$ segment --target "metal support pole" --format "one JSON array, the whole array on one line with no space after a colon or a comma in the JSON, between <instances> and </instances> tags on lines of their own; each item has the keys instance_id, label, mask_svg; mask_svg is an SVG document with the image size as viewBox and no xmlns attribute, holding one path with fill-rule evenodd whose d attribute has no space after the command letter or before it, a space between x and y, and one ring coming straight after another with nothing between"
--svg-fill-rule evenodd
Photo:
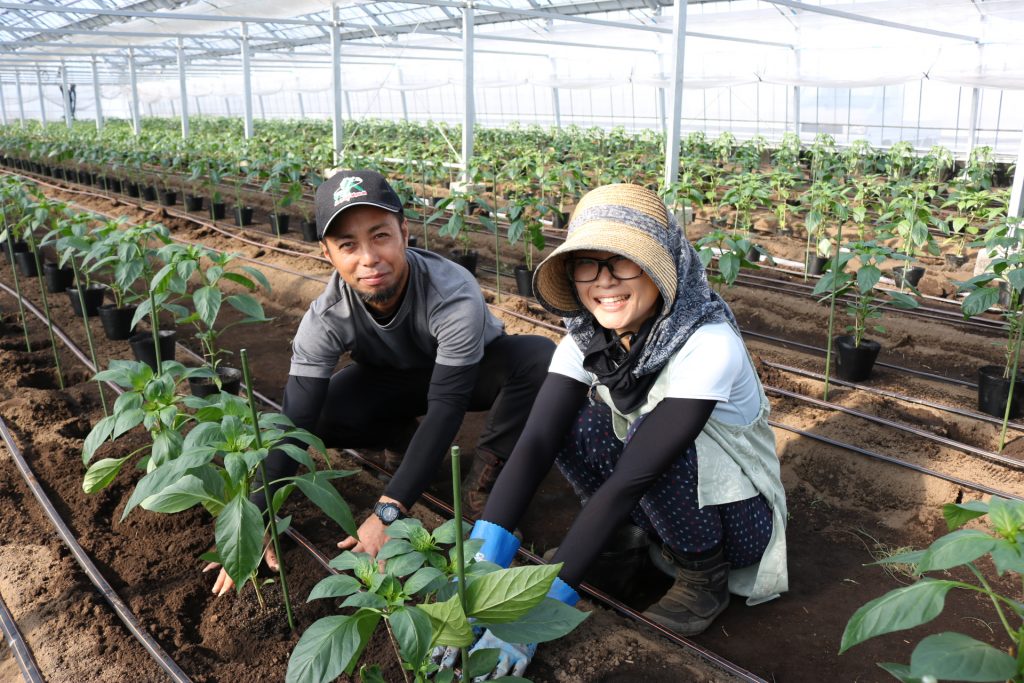
<instances>
[{"instance_id":1,"label":"metal support pole","mask_svg":"<svg viewBox=\"0 0 1024 683\"><path fill-rule=\"evenodd\" d=\"M129 48L128 53L130 83L132 102L132 117L134 134L138 137L141 133L141 113L139 101L137 82L137 76L134 51L134 48Z\"/></svg>"},{"instance_id":2,"label":"metal support pole","mask_svg":"<svg viewBox=\"0 0 1024 683\"><path fill-rule=\"evenodd\" d=\"M64 107L64 115L66 126L71 129L72 126L72 120L71 103L66 66L64 59L61 59L62 96Z\"/></svg>"},{"instance_id":3,"label":"metal support pole","mask_svg":"<svg viewBox=\"0 0 1024 683\"><path fill-rule=\"evenodd\" d=\"M558 86L552 86L551 91L552 105L552 109L554 120L554 124L557 129L562 128L560 101L560 94ZM558 77L557 65L555 60L552 56L549 60L551 68L551 79L555 81Z\"/></svg>"},{"instance_id":4,"label":"metal support pole","mask_svg":"<svg viewBox=\"0 0 1024 683\"><path fill-rule=\"evenodd\" d=\"M475 113L474 86L474 11L471 4L462 9L463 19L463 63L464 85L464 111L462 135L462 153L463 179L465 183L470 183L470 165L472 161L473 153Z\"/></svg>"},{"instance_id":5,"label":"metal support pole","mask_svg":"<svg viewBox=\"0 0 1024 683\"><path fill-rule=\"evenodd\" d=\"M672 93L669 124L667 128L665 151L664 184L667 188L678 181L684 71L684 65L686 30L687 0L675 0L674 5L675 12L673 32L673 45L671 79Z\"/></svg>"},{"instance_id":6,"label":"metal support pole","mask_svg":"<svg viewBox=\"0 0 1024 683\"><path fill-rule=\"evenodd\" d=\"M800 99L801 97L799 85L794 85L792 95L793 125L794 123L793 131L799 138L801 125L800 106ZM800 56L801 54L799 49L795 49L795 76L798 80L801 76L801 71L800 67L801 61Z\"/></svg>"},{"instance_id":7,"label":"metal support pole","mask_svg":"<svg viewBox=\"0 0 1024 683\"><path fill-rule=\"evenodd\" d=\"M976 146L977 142L977 133L979 113L980 97L980 88L976 87L972 89L971 100L971 105L966 155L968 159Z\"/></svg>"},{"instance_id":8,"label":"metal support pole","mask_svg":"<svg viewBox=\"0 0 1024 683\"><path fill-rule=\"evenodd\" d=\"M0 82L0 117L2 117L2 122L4 126L8 125L8 117L6 103L5 98L5 94L2 87L2 82Z\"/></svg>"},{"instance_id":9,"label":"metal support pole","mask_svg":"<svg viewBox=\"0 0 1024 683\"><path fill-rule=\"evenodd\" d=\"M1008 217L1019 218L1024 217L1024 132L1022 132L1017 161L1011 188L1011 195L1008 210Z\"/></svg>"},{"instance_id":10,"label":"metal support pole","mask_svg":"<svg viewBox=\"0 0 1024 683\"><path fill-rule=\"evenodd\" d=\"M667 137L667 114L666 91L665 87L657 87L657 112L660 123L661 133ZM659 57L659 63L661 75L665 73L664 56L662 53Z\"/></svg>"},{"instance_id":11,"label":"metal support pole","mask_svg":"<svg viewBox=\"0 0 1024 683\"><path fill-rule=\"evenodd\" d=\"M187 90L185 60L183 39L180 35L177 39L177 57L179 80L181 107L181 123L182 139L188 138L190 133L189 124L189 117L187 99Z\"/></svg>"},{"instance_id":12,"label":"metal support pole","mask_svg":"<svg viewBox=\"0 0 1024 683\"><path fill-rule=\"evenodd\" d=\"M94 92L95 106L95 119L97 131L102 131L104 124L104 119L102 111L101 94L96 57L94 55L91 59L92 79Z\"/></svg>"},{"instance_id":13,"label":"metal support pole","mask_svg":"<svg viewBox=\"0 0 1024 683\"><path fill-rule=\"evenodd\" d=\"M264 96L258 94L257 99L259 107L260 115L261 120L266 120L266 116Z\"/></svg>"},{"instance_id":14,"label":"metal support pole","mask_svg":"<svg viewBox=\"0 0 1024 683\"><path fill-rule=\"evenodd\" d=\"M340 163L343 140L342 105L341 54L340 19L339 9L336 5L332 7L330 32L332 72L332 106L331 110L334 158L335 165Z\"/></svg>"},{"instance_id":15,"label":"metal support pole","mask_svg":"<svg viewBox=\"0 0 1024 683\"><path fill-rule=\"evenodd\" d=\"M408 122L409 119L408 108L406 93L404 88L400 88L400 102L402 111L403 121ZM401 68L397 68L397 77L399 85L400 86L404 85Z\"/></svg>"},{"instance_id":16,"label":"metal support pole","mask_svg":"<svg viewBox=\"0 0 1024 683\"><path fill-rule=\"evenodd\" d=\"M23 95L21 84L20 71L15 67L15 79L16 91L18 102L20 123L23 129L26 125L26 120Z\"/></svg>"},{"instance_id":17,"label":"metal support pole","mask_svg":"<svg viewBox=\"0 0 1024 683\"><path fill-rule=\"evenodd\" d=\"M296 93L297 96L300 118L305 119L305 110L301 91Z\"/></svg>"},{"instance_id":18,"label":"metal support pole","mask_svg":"<svg viewBox=\"0 0 1024 683\"><path fill-rule=\"evenodd\" d=\"M36 70L37 84L37 88L40 112L41 123L45 126L47 122L45 107L45 103L43 95L42 78L40 69L37 66Z\"/></svg>"},{"instance_id":19,"label":"metal support pole","mask_svg":"<svg viewBox=\"0 0 1024 683\"><path fill-rule=\"evenodd\" d=\"M254 133L253 122L251 78L249 37L247 25L244 21L241 25L241 47L243 90L244 130L244 136L247 140L252 138Z\"/></svg>"},{"instance_id":20,"label":"metal support pole","mask_svg":"<svg viewBox=\"0 0 1024 683\"><path fill-rule=\"evenodd\" d=\"M200 99L197 95L194 99L195 99L195 107L197 115L200 116L202 115L201 105L200 103Z\"/></svg>"}]
</instances>

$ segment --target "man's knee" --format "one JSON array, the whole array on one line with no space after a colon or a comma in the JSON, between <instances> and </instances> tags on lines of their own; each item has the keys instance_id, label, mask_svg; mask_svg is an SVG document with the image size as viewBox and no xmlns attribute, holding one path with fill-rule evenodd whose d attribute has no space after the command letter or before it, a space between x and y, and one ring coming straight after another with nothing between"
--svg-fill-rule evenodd
<instances>
[{"instance_id":1,"label":"man's knee","mask_svg":"<svg viewBox=\"0 0 1024 683\"><path fill-rule=\"evenodd\" d=\"M518 366L514 374L539 387L543 382L547 374L556 345L551 340L541 336L531 335L523 335L518 338L519 349L517 354Z\"/></svg>"}]
</instances>

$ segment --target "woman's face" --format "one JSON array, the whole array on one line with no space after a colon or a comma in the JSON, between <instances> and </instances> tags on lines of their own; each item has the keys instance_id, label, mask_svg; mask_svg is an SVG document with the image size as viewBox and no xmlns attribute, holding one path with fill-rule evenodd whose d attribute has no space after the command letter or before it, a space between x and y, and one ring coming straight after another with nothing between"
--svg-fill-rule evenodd
<instances>
[{"instance_id":1,"label":"woman's face","mask_svg":"<svg viewBox=\"0 0 1024 683\"><path fill-rule=\"evenodd\" d=\"M574 282L578 296L600 325L621 335L627 332L635 333L647 319L656 314L660 293L652 279L632 261L607 251L586 250L572 253L570 271L574 280L593 277L594 261L610 260L611 269L606 262L597 264L596 279L588 282Z\"/></svg>"}]
</instances>

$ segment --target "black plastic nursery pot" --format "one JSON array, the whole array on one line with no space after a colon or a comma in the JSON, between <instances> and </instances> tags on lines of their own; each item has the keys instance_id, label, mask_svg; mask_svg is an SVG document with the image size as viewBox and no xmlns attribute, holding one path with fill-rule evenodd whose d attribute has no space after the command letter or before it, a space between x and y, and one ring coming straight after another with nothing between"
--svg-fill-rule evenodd
<instances>
[{"instance_id":1,"label":"black plastic nursery pot","mask_svg":"<svg viewBox=\"0 0 1024 683\"><path fill-rule=\"evenodd\" d=\"M829 257L823 257L816 255L810 257L808 268L808 273L814 275L821 275L824 271L825 267L829 261Z\"/></svg>"},{"instance_id":2,"label":"black plastic nursery pot","mask_svg":"<svg viewBox=\"0 0 1024 683\"><path fill-rule=\"evenodd\" d=\"M958 268L964 265L968 261L968 256L966 255L945 254L944 257L945 264L949 267Z\"/></svg>"},{"instance_id":3,"label":"black plastic nursery pot","mask_svg":"<svg viewBox=\"0 0 1024 683\"><path fill-rule=\"evenodd\" d=\"M124 189L125 193L131 198L139 198L141 195L140 187L137 183L129 182L124 183Z\"/></svg>"},{"instance_id":4,"label":"black plastic nursery pot","mask_svg":"<svg viewBox=\"0 0 1024 683\"><path fill-rule=\"evenodd\" d=\"M317 233L315 221L301 220L300 225L303 240L307 242L317 242Z\"/></svg>"},{"instance_id":5,"label":"black plastic nursery pot","mask_svg":"<svg viewBox=\"0 0 1024 683\"><path fill-rule=\"evenodd\" d=\"M174 206L177 202L177 191L160 190L158 194L159 200L159 204L162 206Z\"/></svg>"},{"instance_id":6,"label":"black plastic nursery pot","mask_svg":"<svg viewBox=\"0 0 1024 683\"><path fill-rule=\"evenodd\" d=\"M475 277L479 254L476 250L469 250L471 251L459 252L455 252L451 254L451 260L465 268Z\"/></svg>"},{"instance_id":7,"label":"black plastic nursery pot","mask_svg":"<svg viewBox=\"0 0 1024 683\"><path fill-rule=\"evenodd\" d=\"M290 223L290 215L271 213L270 216L270 221L272 232L276 235L280 235L288 232Z\"/></svg>"},{"instance_id":8,"label":"black plastic nursery pot","mask_svg":"<svg viewBox=\"0 0 1024 683\"><path fill-rule=\"evenodd\" d=\"M82 304L83 299L85 303L85 313L92 317L97 316L99 308L103 301L107 289L104 285L94 284L81 290L82 298L79 297L79 287L70 287L65 290L74 313L77 317L83 317Z\"/></svg>"},{"instance_id":9,"label":"black plastic nursery pot","mask_svg":"<svg viewBox=\"0 0 1024 683\"><path fill-rule=\"evenodd\" d=\"M892 268L893 278L897 286L901 286L905 283L913 287L917 287L926 270L919 266L915 266L908 269L904 267L897 267Z\"/></svg>"},{"instance_id":10,"label":"black plastic nursery pot","mask_svg":"<svg viewBox=\"0 0 1024 683\"><path fill-rule=\"evenodd\" d=\"M223 220L226 215L226 204L223 202L214 202L210 201L210 214L212 220Z\"/></svg>"},{"instance_id":11,"label":"black plastic nursery pot","mask_svg":"<svg viewBox=\"0 0 1024 683\"><path fill-rule=\"evenodd\" d=\"M15 255L19 253L28 252L29 248L28 243L22 240L13 240L10 242L3 242L3 248L9 262L14 263Z\"/></svg>"},{"instance_id":12,"label":"black plastic nursery pot","mask_svg":"<svg viewBox=\"0 0 1024 683\"><path fill-rule=\"evenodd\" d=\"M44 279L48 293L56 293L63 292L72 287L74 280L74 274L72 269L68 267L60 267L59 264L52 262L44 262L43 267Z\"/></svg>"},{"instance_id":13,"label":"black plastic nursery pot","mask_svg":"<svg viewBox=\"0 0 1024 683\"><path fill-rule=\"evenodd\" d=\"M19 271L24 277L33 277L37 276L38 272L35 259L35 253L30 251L20 251L13 254Z\"/></svg>"},{"instance_id":14,"label":"black plastic nursery pot","mask_svg":"<svg viewBox=\"0 0 1024 683\"><path fill-rule=\"evenodd\" d=\"M145 363L157 371L155 348L151 331L136 333L128 339L136 360ZM176 344L176 330L159 330L160 355L161 361L174 360Z\"/></svg>"},{"instance_id":15,"label":"black plastic nursery pot","mask_svg":"<svg viewBox=\"0 0 1024 683\"><path fill-rule=\"evenodd\" d=\"M761 260L762 254L758 249L757 245L751 245L751 247L747 250L746 255L747 260L752 263L756 263Z\"/></svg>"},{"instance_id":16,"label":"black plastic nursery pot","mask_svg":"<svg viewBox=\"0 0 1024 683\"><path fill-rule=\"evenodd\" d=\"M1009 379L1003 377L1004 367L992 365L979 368L978 375L978 407L981 412L1000 418L1004 417L1011 383ZM1014 388L1009 418L1014 419L1024 417L1024 379L1019 372Z\"/></svg>"},{"instance_id":17,"label":"black plastic nursery pot","mask_svg":"<svg viewBox=\"0 0 1024 683\"><path fill-rule=\"evenodd\" d=\"M235 395L239 394L242 378L242 372L238 369L227 367L219 367L216 372L221 382L221 389L217 387L216 382L210 378L190 378L188 382L192 395L198 397L204 397L216 394L222 391Z\"/></svg>"},{"instance_id":18,"label":"black plastic nursery pot","mask_svg":"<svg viewBox=\"0 0 1024 683\"><path fill-rule=\"evenodd\" d=\"M104 304L99 307L98 314L107 339L112 340L122 340L129 339L133 334L132 320L138 306L130 305L118 308L113 304Z\"/></svg>"},{"instance_id":19,"label":"black plastic nursery pot","mask_svg":"<svg viewBox=\"0 0 1024 683\"><path fill-rule=\"evenodd\" d=\"M251 225L254 211L253 207L247 206L243 207L237 206L234 209L234 216L236 225L240 227Z\"/></svg>"},{"instance_id":20,"label":"black plastic nursery pot","mask_svg":"<svg viewBox=\"0 0 1024 683\"><path fill-rule=\"evenodd\" d=\"M409 235L407 242L407 247L416 248L418 247L418 237L415 235Z\"/></svg>"},{"instance_id":21,"label":"black plastic nursery pot","mask_svg":"<svg viewBox=\"0 0 1024 683\"><path fill-rule=\"evenodd\" d=\"M141 186L143 200L152 202L153 201L157 201L157 189L153 186Z\"/></svg>"},{"instance_id":22,"label":"black plastic nursery pot","mask_svg":"<svg viewBox=\"0 0 1024 683\"><path fill-rule=\"evenodd\" d=\"M524 265L517 265L514 269L515 278L518 292L521 296L528 297L534 297L532 281L533 277L533 270L528 268Z\"/></svg>"},{"instance_id":23,"label":"black plastic nursery pot","mask_svg":"<svg viewBox=\"0 0 1024 683\"><path fill-rule=\"evenodd\" d=\"M108 179L108 188L111 192L120 194L122 191L122 181L119 179Z\"/></svg>"},{"instance_id":24,"label":"black plastic nursery pot","mask_svg":"<svg viewBox=\"0 0 1024 683\"><path fill-rule=\"evenodd\" d=\"M854 337L849 335L835 337L836 359L836 373L842 379L853 382L862 381L869 378L881 347L879 343L872 340L863 339L858 347L854 345Z\"/></svg>"},{"instance_id":25,"label":"black plastic nursery pot","mask_svg":"<svg viewBox=\"0 0 1024 683\"><path fill-rule=\"evenodd\" d=\"M185 195L185 207L188 212L198 212L202 210L204 197L195 195Z\"/></svg>"},{"instance_id":26,"label":"black plastic nursery pot","mask_svg":"<svg viewBox=\"0 0 1024 683\"><path fill-rule=\"evenodd\" d=\"M557 230L565 229L568 221L565 213L558 211L554 211L552 215L552 220L553 228Z\"/></svg>"}]
</instances>

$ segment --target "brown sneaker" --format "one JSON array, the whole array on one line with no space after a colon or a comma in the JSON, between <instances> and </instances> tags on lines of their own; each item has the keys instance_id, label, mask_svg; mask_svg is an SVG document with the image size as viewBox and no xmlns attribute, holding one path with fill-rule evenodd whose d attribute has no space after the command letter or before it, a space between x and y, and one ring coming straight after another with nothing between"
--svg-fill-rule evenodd
<instances>
[{"instance_id":1,"label":"brown sneaker","mask_svg":"<svg viewBox=\"0 0 1024 683\"><path fill-rule=\"evenodd\" d=\"M476 450L470 470L462 482L463 506L463 514L475 520L480 518L486 503L487 497L504 465L504 461L492 454L482 450Z\"/></svg>"},{"instance_id":2,"label":"brown sneaker","mask_svg":"<svg viewBox=\"0 0 1024 683\"><path fill-rule=\"evenodd\" d=\"M665 560L673 564L676 570L675 583L658 602L643 613L649 619L685 637L695 636L706 630L717 616L727 607L730 599L728 584L729 564L724 558L724 553L721 549L713 556L704 560L692 561L682 558L663 547L662 552Z\"/></svg>"}]
</instances>

